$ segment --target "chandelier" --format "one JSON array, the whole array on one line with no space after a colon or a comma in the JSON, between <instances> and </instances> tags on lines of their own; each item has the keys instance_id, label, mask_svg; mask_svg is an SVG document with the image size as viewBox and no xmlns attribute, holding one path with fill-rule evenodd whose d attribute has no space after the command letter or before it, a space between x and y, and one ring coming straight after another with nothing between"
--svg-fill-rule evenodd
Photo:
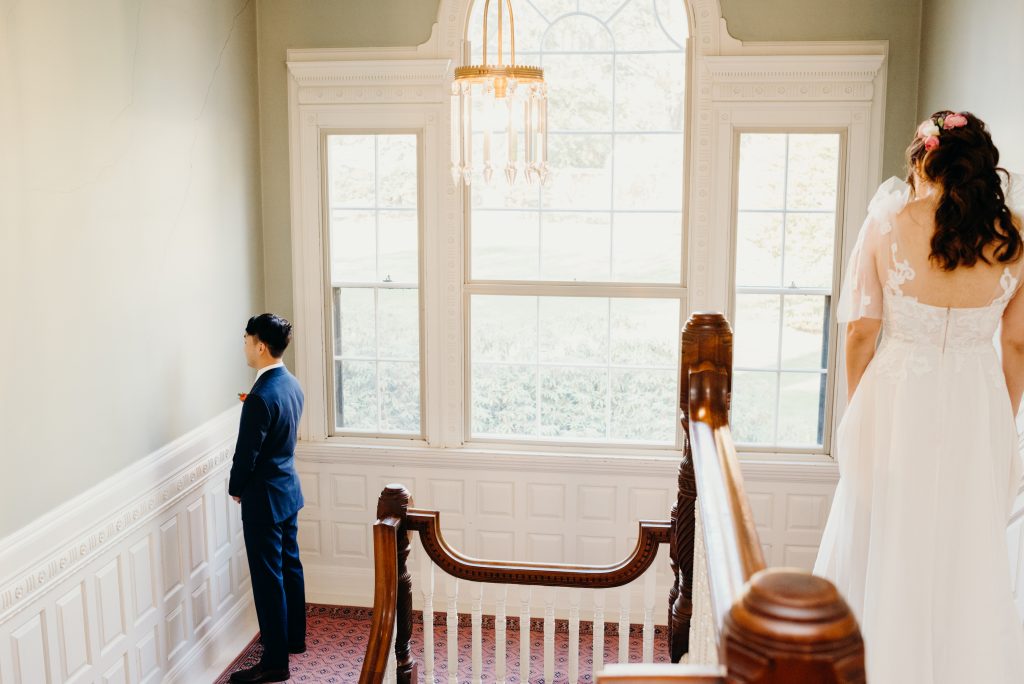
<instances>
[{"instance_id":1,"label":"chandelier","mask_svg":"<svg viewBox=\"0 0 1024 684\"><path fill-rule=\"evenodd\" d=\"M469 185L474 175L479 174L489 184L494 173L503 171L508 184L514 184L519 177L525 178L528 183L545 182L549 173L547 157L547 89L541 67L516 65L514 21L510 0L498 0L497 19L497 64L488 64L488 20L490 0L486 0L483 12L483 64L456 67L451 90L451 171L454 182ZM505 7L508 14L510 54L506 64L504 51L503 16ZM482 134L482 144L475 152L481 156L478 161L474 154L474 131Z\"/></svg>"}]
</instances>

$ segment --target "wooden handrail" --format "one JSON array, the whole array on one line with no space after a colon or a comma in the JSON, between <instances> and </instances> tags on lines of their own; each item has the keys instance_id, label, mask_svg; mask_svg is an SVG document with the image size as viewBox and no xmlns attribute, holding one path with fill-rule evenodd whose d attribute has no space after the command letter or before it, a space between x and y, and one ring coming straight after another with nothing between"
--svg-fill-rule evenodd
<instances>
[{"instance_id":1,"label":"wooden handrail","mask_svg":"<svg viewBox=\"0 0 1024 684\"><path fill-rule=\"evenodd\" d=\"M443 537L439 511L409 509L407 516L407 529L419 532L422 545L433 562L448 574L460 579L479 582L567 587L610 588L625 585L642 575L655 560L659 545L669 542L670 525L669 521L640 521L637 543L632 553L620 562L606 565L585 565L480 559L467 556L452 548Z\"/></svg>"},{"instance_id":2,"label":"wooden handrail","mask_svg":"<svg viewBox=\"0 0 1024 684\"><path fill-rule=\"evenodd\" d=\"M663 664L616 664L608 665L597 678L598 684L726 684L724 668L720 666Z\"/></svg>"},{"instance_id":3,"label":"wooden handrail","mask_svg":"<svg viewBox=\"0 0 1024 684\"><path fill-rule=\"evenodd\" d=\"M383 681L391 648L395 624L398 590L397 555L397 535L401 520L395 516L375 521L373 528L375 567L375 587L371 629L359 680L359 684L376 684Z\"/></svg>"},{"instance_id":4,"label":"wooden handrail","mask_svg":"<svg viewBox=\"0 0 1024 684\"><path fill-rule=\"evenodd\" d=\"M703 336L702 345L707 353L687 364L684 352L684 420L689 432L688 454L692 465L704 529L708 575L721 662L727 667L728 682L770 684L789 682L814 682L824 684L862 684L865 680L863 642L852 611L829 581L792 568L766 568L760 543L747 498L728 419L731 382L731 330L721 314L696 314L686 325L691 335ZM689 512L678 524L692 525L694 521Z\"/></svg>"}]
</instances>

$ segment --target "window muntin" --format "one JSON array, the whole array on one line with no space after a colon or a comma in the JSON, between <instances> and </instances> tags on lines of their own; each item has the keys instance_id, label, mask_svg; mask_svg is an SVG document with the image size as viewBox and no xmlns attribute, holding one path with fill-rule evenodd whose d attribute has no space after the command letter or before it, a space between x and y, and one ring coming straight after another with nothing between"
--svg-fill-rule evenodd
<instances>
[{"instance_id":1,"label":"window muntin","mask_svg":"<svg viewBox=\"0 0 1024 684\"><path fill-rule=\"evenodd\" d=\"M549 85L548 123L551 176L546 186L519 183L510 188L498 172L490 185L475 179L470 188L466 282L470 314L466 433L473 439L624 442L665 445L677 445L676 397L680 316L685 295L683 261L683 180L687 19L684 3L674 0L529 0L515 4L517 63L542 65ZM483 2L476 2L469 23L474 62L480 59ZM616 319L632 307L644 307L666 318L641 316L635 327L616 328ZM623 360L615 349L631 347L633 355L657 347L658 358ZM520 349L524 356L493 358L496 348ZM484 137L481 130L474 135L473 157L480 160ZM505 144L505 130L492 133L492 146ZM505 341L488 339L487 326L492 327ZM492 34L487 42L495 58L496 40ZM525 336L535 341L531 351L522 345ZM569 408L556 411L555 396ZM523 286L540 288L524 295Z\"/></svg>"},{"instance_id":2,"label":"window muntin","mask_svg":"<svg viewBox=\"0 0 1024 684\"><path fill-rule=\"evenodd\" d=\"M733 430L738 443L756 447L779 447L821 450L825 445L831 359L830 314L834 286L842 137L840 133L739 133L736 215L736 270L734 375L732 396Z\"/></svg>"},{"instance_id":3,"label":"window muntin","mask_svg":"<svg viewBox=\"0 0 1024 684\"><path fill-rule=\"evenodd\" d=\"M418 140L415 134L365 134L333 133L325 136L329 258L333 355L331 372L334 434L422 436L420 313L420 229L418 175Z\"/></svg>"}]
</instances>

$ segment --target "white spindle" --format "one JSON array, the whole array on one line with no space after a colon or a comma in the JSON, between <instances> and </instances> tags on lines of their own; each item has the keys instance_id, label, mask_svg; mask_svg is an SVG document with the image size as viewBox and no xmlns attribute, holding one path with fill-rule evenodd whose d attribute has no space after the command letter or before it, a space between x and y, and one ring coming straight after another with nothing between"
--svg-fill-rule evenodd
<instances>
[{"instance_id":1,"label":"white spindle","mask_svg":"<svg viewBox=\"0 0 1024 684\"><path fill-rule=\"evenodd\" d=\"M520 674L519 681L524 683L529 682L530 672L530 611L531 587L527 585L520 585L519 589L520 611Z\"/></svg>"},{"instance_id":2,"label":"white spindle","mask_svg":"<svg viewBox=\"0 0 1024 684\"><path fill-rule=\"evenodd\" d=\"M419 583L423 597L423 611L422 618L423 622L424 658L424 683L429 684L434 684L434 587L435 583L434 566L428 554L421 552L420 579Z\"/></svg>"},{"instance_id":3,"label":"white spindle","mask_svg":"<svg viewBox=\"0 0 1024 684\"><path fill-rule=\"evenodd\" d=\"M472 636L472 679L475 684L482 684L482 623L483 585L475 582L472 586L472 610L471 614Z\"/></svg>"},{"instance_id":4,"label":"white spindle","mask_svg":"<svg viewBox=\"0 0 1024 684\"><path fill-rule=\"evenodd\" d=\"M644 610L642 663L654 663L654 613L656 598L656 581L657 577L656 566L651 566L644 575L644 583L643 604Z\"/></svg>"},{"instance_id":5,"label":"white spindle","mask_svg":"<svg viewBox=\"0 0 1024 684\"><path fill-rule=\"evenodd\" d=\"M630 624L629 620L630 606L630 587L627 585L620 589L619 594L620 604L618 628L618 663L629 663L629 628Z\"/></svg>"},{"instance_id":6,"label":"white spindle","mask_svg":"<svg viewBox=\"0 0 1024 684\"><path fill-rule=\"evenodd\" d=\"M449 684L457 684L458 666L458 616L457 609L458 587L458 579L449 575L447 585L447 667Z\"/></svg>"},{"instance_id":7,"label":"white spindle","mask_svg":"<svg viewBox=\"0 0 1024 684\"><path fill-rule=\"evenodd\" d=\"M497 684L506 684L506 605L507 585L499 584L496 589L495 606L495 675Z\"/></svg>"},{"instance_id":8,"label":"white spindle","mask_svg":"<svg viewBox=\"0 0 1024 684\"><path fill-rule=\"evenodd\" d=\"M397 680L397 661L393 647L389 650L387 664L385 669L384 682L392 682ZM393 626L392 635L392 645L395 644L397 637L397 620Z\"/></svg>"},{"instance_id":9,"label":"white spindle","mask_svg":"<svg viewBox=\"0 0 1024 684\"><path fill-rule=\"evenodd\" d=\"M579 680L579 633L580 611L581 589L569 589L569 632L568 655L568 672L570 684L576 684Z\"/></svg>"},{"instance_id":10,"label":"white spindle","mask_svg":"<svg viewBox=\"0 0 1024 684\"><path fill-rule=\"evenodd\" d=\"M603 669L604 645L604 628L605 620L604 616L605 600L605 590L601 589L594 592L593 642L593 671L592 676L596 677L597 673Z\"/></svg>"},{"instance_id":11,"label":"white spindle","mask_svg":"<svg viewBox=\"0 0 1024 684\"><path fill-rule=\"evenodd\" d=\"M553 682L554 676L555 613L555 597L556 599L555 587L547 587L544 593L545 610L544 617L544 680L547 684Z\"/></svg>"}]
</instances>

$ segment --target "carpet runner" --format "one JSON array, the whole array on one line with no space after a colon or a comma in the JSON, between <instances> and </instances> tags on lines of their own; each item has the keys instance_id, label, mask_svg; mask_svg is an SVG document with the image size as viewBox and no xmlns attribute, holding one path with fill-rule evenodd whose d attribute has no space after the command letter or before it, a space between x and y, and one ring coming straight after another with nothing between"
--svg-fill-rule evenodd
<instances>
[{"instance_id":1,"label":"carpet runner","mask_svg":"<svg viewBox=\"0 0 1024 684\"><path fill-rule=\"evenodd\" d=\"M369 608L307 604L307 652L290 656L291 683L332 684L358 681L371 623L371 612ZM457 682L472 682L471 622L469 615L459 615ZM434 682L448 682L445 613L435 613L434 647L435 657ZM556 683L568 683L568 626L565 620L556 620L554 648ZM508 682L520 682L518 618L509 617L506 637L506 678ZM533 619L531 623L531 669L530 684L544 682L543 619ZM494 634L493 617L484 616L482 633L482 678L484 682L495 682ZM592 627L590 622L580 622L580 682L593 682ZM227 683L232 672L252 666L259 661L262 649L257 635L214 684ZM415 611L412 641L413 658L419 665L421 682L431 684L423 671L423 640L421 612ZM618 662L619 641L616 624L605 624L604 660L605 664ZM642 628L632 624L629 636L629 662L642 662ZM654 641L654 662L668 662L666 629L657 626Z\"/></svg>"}]
</instances>

